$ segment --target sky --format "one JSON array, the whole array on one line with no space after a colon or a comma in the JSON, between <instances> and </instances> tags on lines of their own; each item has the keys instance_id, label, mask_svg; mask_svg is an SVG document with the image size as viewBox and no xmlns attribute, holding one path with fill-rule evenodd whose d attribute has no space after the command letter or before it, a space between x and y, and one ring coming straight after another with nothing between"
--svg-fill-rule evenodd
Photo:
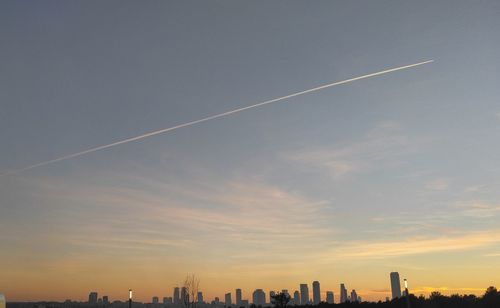
<instances>
[{"instance_id":1,"label":"sky","mask_svg":"<svg viewBox=\"0 0 500 308\"><path fill-rule=\"evenodd\" d=\"M196 275L207 300L242 287L244 299L255 289L295 291L302 284L320 280L323 299L327 290L333 290L337 301L340 282L367 300L385 299L390 293L389 272L398 271L416 295L430 292L480 294L490 285L500 286L500 60L500 2L494 1L115 1L0 1L0 174L34 164L340 80L431 59L433 63L335 87L60 162L0 177L0 290L9 301L86 299L90 290L123 301L132 287L138 300L150 301L152 296L169 296L189 272Z\"/></svg>"}]
</instances>

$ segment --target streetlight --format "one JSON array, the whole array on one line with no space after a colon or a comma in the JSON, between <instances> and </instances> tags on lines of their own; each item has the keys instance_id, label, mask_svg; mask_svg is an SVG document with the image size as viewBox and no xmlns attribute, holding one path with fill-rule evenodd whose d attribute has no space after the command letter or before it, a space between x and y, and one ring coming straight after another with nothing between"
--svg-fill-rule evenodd
<instances>
[{"instance_id":1,"label":"streetlight","mask_svg":"<svg viewBox=\"0 0 500 308\"><path fill-rule=\"evenodd\" d=\"M132 308L132 289L129 289L129 308Z\"/></svg>"},{"instance_id":2,"label":"streetlight","mask_svg":"<svg viewBox=\"0 0 500 308\"><path fill-rule=\"evenodd\" d=\"M410 308L410 302L409 297L408 284L407 279L404 279L405 292L407 305L407 308Z\"/></svg>"}]
</instances>

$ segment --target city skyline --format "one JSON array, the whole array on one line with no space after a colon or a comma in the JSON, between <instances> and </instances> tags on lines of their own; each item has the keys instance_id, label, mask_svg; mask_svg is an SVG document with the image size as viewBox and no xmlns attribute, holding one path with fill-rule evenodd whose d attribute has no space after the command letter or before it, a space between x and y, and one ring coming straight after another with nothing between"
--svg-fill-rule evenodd
<instances>
[{"instance_id":1,"label":"city skyline","mask_svg":"<svg viewBox=\"0 0 500 308\"><path fill-rule=\"evenodd\" d=\"M267 302L271 291L285 290L305 303L326 300L326 291L332 291L336 302L352 295L370 301L393 297L389 273L396 271L409 280L411 293L428 295L431 291L481 295L488 286L500 284L500 121L499 0L484 0L479 4L468 0L376 1L158 1L112 0L106 1L4 0L0 2L0 231L0 292L10 301L64 300L70 298L85 302L92 290L111 299L126 298L130 288L138 300L151 301L153 296L179 303L187 272L199 277L205 302L232 293L232 303L252 302L254 290L262 289Z\"/></svg>"},{"instance_id":2,"label":"city skyline","mask_svg":"<svg viewBox=\"0 0 500 308\"><path fill-rule=\"evenodd\" d=\"M233 290L236 300L234 304L235 307L241 306L244 301L262 306L271 304L271 298L278 292L289 294L291 305L317 305L321 302L334 303L334 292L330 290L320 292L320 282L316 280L311 283L312 288L309 292L308 284L304 283L299 284L298 288L291 295L287 288L277 292L278 289L269 289L269 300L266 301L266 293L264 289L258 288L249 293L249 297L253 300L245 299L243 290L239 288ZM183 306L182 300L186 295L183 287L173 287L171 297L163 295L163 304L172 304L178 306ZM341 283L339 293L340 294L339 303L347 301L359 301L359 296L353 288L348 296L345 284ZM109 295L104 295L99 298L99 292L95 291L91 291L88 296L88 303L94 305L101 301L109 302ZM199 303L209 303L214 301L219 302L219 296L214 296L212 300L204 301L203 291L199 290L195 301ZM224 302L220 302L226 306L233 306L232 297L232 292L224 293ZM392 293L394 293L395 282L396 276L399 281L399 273L395 272L390 272L390 282ZM153 295L150 302L158 305L160 296ZM399 297L401 297L401 286L399 292Z\"/></svg>"}]
</instances>

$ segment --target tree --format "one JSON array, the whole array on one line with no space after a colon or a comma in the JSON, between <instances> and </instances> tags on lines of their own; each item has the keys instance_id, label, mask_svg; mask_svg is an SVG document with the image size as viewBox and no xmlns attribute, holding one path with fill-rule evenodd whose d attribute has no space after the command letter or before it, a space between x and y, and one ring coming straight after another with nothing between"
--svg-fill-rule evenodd
<instances>
[{"instance_id":1,"label":"tree","mask_svg":"<svg viewBox=\"0 0 500 308\"><path fill-rule=\"evenodd\" d=\"M431 292L430 296L430 300L435 301L439 300L443 297L441 293L438 291L434 291L432 292Z\"/></svg>"},{"instance_id":2,"label":"tree","mask_svg":"<svg viewBox=\"0 0 500 308\"><path fill-rule=\"evenodd\" d=\"M197 297L199 290L199 278L198 278L193 274L188 274L185 279L183 285L181 295L181 302L184 308L196 308L197 304Z\"/></svg>"},{"instance_id":3,"label":"tree","mask_svg":"<svg viewBox=\"0 0 500 308\"><path fill-rule=\"evenodd\" d=\"M284 292L277 292L273 295L271 295L271 303L274 304L276 308L286 308L286 307L290 300L290 296L288 293Z\"/></svg>"},{"instance_id":4,"label":"tree","mask_svg":"<svg viewBox=\"0 0 500 308\"><path fill-rule=\"evenodd\" d=\"M500 307L500 294L496 288L492 286L490 286L486 291L482 299L483 303L484 306L489 308L490 307Z\"/></svg>"}]
</instances>

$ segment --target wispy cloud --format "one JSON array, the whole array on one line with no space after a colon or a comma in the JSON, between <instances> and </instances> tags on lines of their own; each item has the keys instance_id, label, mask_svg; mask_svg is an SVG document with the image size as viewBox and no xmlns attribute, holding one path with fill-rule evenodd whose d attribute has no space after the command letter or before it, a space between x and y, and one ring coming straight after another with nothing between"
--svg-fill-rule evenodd
<instances>
[{"instance_id":1,"label":"wispy cloud","mask_svg":"<svg viewBox=\"0 0 500 308\"><path fill-rule=\"evenodd\" d=\"M437 178L435 179L430 181L426 183L425 187L430 190L437 191L443 191L448 190L448 189L450 186L450 180L445 178Z\"/></svg>"},{"instance_id":2,"label":"wispy cloud","mask_svg":"<svg viewBox=\"0 0 500 308\"><path fill-rule=\"evenodd\" d=\"M99 210L104 218L72 224L69 234L57 234L58 239L69 241L73 245L104 247L111 249L120 249L153 250L173 247L177 249L203 247L216 243L225 243L225 248L233 245L240 248L232 251L231 255L245 254L253 249L262 249L261 255L280 255L281 252L295 249L297 241L302 241L308 248L320 247L322 238L332 234L334 229L329 224L324 212L327 202L307 198L296 192L290 191L251 179L227 179L213 178L209 181L192 182L188 185L136 177L132 180L141 183L143 189L76 182L66 182L45 178L30 185L38 189L29 190L40 199L48 198L55 204L64 203L72 216L83 219L87 212ZM81 210L82 201L87 206L88 210ZM121 177L122 182L131 180ZM67 207L72 207L79 206L71 210ZM105 238L98 235L107 234Z\"/></svg>"},{"instance_id":3,"label":"wispy cloud","mask_svg":"<svg viewBox=\"0 0 500 308\"><path fill-rule=\"evenodd\" d=\"M361 140L353 143L329 147L319 147L315 149L292 153L284 155L286 159L294 163L300 163L321 170L326 170L335 178L340 178L369 170L375 162L379 163L385 159L394 158L401 154L410 144L407 136L398 133L399 127L397 123L391 122L382 122L377 124L374 128L367 132Z\"/></svg>"},{"instance_id":4,"label":"wispy cloud","mask_svg":"<svg viewBox=\"0 0 500 308\"><path fill-rule=\"evenodd\" d=\"M395 241L382 241L376 242L358 241L331 251L330 255L335 258L358 258L367 259L393 257L408 255L412 255L434 253L449 251L468 250L491 245L500 242L500 233L496 230L488 231L459 234L454 236L424 237L410 237L406 239Z\"/></svg>"},{"instance_id":5,"label":"wispy cloud","mask_svg":"<svg viewBox=\"0 0 500 308\"><path fill-rule=\"evenodd\" d=\"M485 257L500 257L500 252L497 252L493 253L489 253L482 255Z\"/></svg>"},{"instance_id":6,"label":"wispy cloud","mask_svg":"<svg viewBox=\"0 0 500 308\"><path fill-rule=\"evenodd\" d=\"M496 216L500 215L500 204L493 203L482 201L473 201L469 202L460 202L453 205L453 208L458 209L462 215L467 217L482 218L487 218Z\"/></svg>"}]
</instances>

